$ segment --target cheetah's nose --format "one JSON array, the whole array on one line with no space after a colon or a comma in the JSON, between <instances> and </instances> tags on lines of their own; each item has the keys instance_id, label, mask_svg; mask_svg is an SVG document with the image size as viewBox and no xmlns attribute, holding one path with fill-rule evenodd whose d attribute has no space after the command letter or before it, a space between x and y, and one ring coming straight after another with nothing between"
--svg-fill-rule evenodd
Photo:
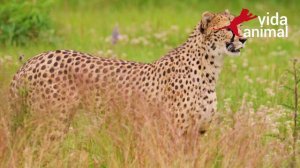
<instances>
[{"instance_id":1,"label":"cheetah's nose","mask_svg":"<svg viewBox=\"0 0 300 168\"><path fill-rule=\"evenodd\" d=\"M247 38L239 38L239 41L244 44L246 42Z\"/></svg>"}]
</instances>

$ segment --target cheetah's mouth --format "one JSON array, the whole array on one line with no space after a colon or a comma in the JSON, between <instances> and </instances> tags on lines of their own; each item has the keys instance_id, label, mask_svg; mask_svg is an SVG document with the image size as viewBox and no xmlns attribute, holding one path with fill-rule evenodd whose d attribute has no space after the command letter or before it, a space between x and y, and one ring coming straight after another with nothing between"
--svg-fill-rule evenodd
<instances>
[{"instance_id":1,"label":"cheetah's mouth","mask_svg":"<svg viewBox=\"0 0 300 168\"><path fill-rule=\"evenodd\" d=\"M231 42L226 42L226 49L230 52L235 53L239 53L242 48L243 47L240 47L236 48L234 44Z\"/></svg>"}]
</instances>

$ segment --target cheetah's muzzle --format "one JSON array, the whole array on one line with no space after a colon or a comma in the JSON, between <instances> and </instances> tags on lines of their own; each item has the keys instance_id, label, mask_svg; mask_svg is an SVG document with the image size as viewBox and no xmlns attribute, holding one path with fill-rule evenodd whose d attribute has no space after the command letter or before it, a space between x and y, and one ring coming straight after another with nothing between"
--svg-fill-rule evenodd
<instances>
[{"instance_id":1,"label":"cheetah's muzzle","mask_svg":"<svg viewBox=\"0 0 300 168\"><path fill-rule=\"evenodd\" d=\"M226 47L229 52L235 53L239 53L240 51L240 49L244 48L242 47L236 48L232 42L226 42Z\"/></svg>"}]
</instances>

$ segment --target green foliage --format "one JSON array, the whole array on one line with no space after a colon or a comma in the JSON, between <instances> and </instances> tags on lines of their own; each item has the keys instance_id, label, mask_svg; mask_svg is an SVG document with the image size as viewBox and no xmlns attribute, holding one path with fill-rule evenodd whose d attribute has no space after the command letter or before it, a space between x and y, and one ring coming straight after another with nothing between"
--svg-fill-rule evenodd
<instances>
[{"instance_id":1,"label":"green foliage","mask_svg":"<svg viewBox=\"0 0 300 168\"><path fill-rule=\"evenodd\" d=\"M51 28L51 21L48 14L50 5L51 5L50 1L25 1L14 0L10 1L6 1L1 4L0 9L0 43L7 45L21 45L25 44L27 40L32 40L38 38L41 34L45 32Z\"/></svg>"}]
</instances>

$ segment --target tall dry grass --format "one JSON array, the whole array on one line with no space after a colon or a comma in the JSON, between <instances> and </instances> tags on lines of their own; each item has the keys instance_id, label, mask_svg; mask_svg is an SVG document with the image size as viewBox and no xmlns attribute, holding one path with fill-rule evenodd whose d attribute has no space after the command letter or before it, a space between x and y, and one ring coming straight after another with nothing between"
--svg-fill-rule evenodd
<instances>
[{"instance_id":1,"label":"tall dry grass","mask_svg":"<svg viewBox=\"0 0 300 168\"><path fill-rule=\"evenodd\" d=\"M255 111L249 102L247 102L245 97L242 105L237 112L232 112L229 107L225 112L220 112L207 134L203 136L191 135L183 137L177 135L173 128L165 122L170 120L170 116L165 114L165 110L156 109L149 111L148 107L140 104L141 107L132 115L126 111L121 111L112 118L124 119L113 124L109 124L108 131L115 145L121 150L121 154L128 154L123 158L129 158L132 160L125 160L127 167L278 167L287 166L291 157L290 145L291 139L287 138L283 140L276 139L276 132L277 126L275 123L278 118L271 115L274 113L283 113L285 110L279 107L273 108L262 107ZM119 138L119 135L124 134L129 141Z\"/></svg>"},{"instance_id":2,"label":"tall dry grass","mask_svg":"<svg viewBox=\"0 0 300 168\"><path fill-rule=\"evenodd\" d=\"M7 98L3 92L7 92L7 88L1 88L0 119L0 167L102 167L227 167L287 167L292 157L291 151L292 131L287 132L283 139L279 129L280 116L285 114L285 110L279 106L272 108L263 106L255 110L247 100L247 96L244 96L242 104L238 111L232 111L228 102L224 111L220 111L206 134L201 136L194 134L183 136L178 135L172 124L172 115L162 107L147 104L141 99L130 100L135 103L128 108L128 101L108 101L109 107L101 110L78 109L72 125L65 138L61 140L50 140L47 135L52 130L53 121L50 113L38 118L30 116L25 117L22 125L15 131L11 130L13 112L9 107Z\"/></svg>"}]
</instances>

